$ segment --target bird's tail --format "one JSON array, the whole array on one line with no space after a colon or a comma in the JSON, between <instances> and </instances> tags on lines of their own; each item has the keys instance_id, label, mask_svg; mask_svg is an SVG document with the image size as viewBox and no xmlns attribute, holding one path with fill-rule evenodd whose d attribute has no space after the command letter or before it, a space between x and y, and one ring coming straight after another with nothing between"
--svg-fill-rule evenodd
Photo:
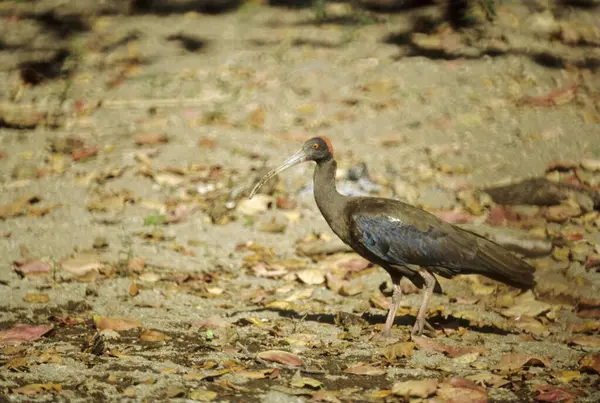
<instances>
[{"instance_id":1,"label":"bird's tail","mask_svg":"<svg viewBox=\"0 0 600 403\"><path fill-rule=\"evenodd\" d=\"M478 250L476 257L471 262L473 271L493 279L518 288L525 289L532 288L535 284L534 273L535 269L529 264L497 244L482 237L478 236L477 240Z\"/></svg>"}]
</instances>

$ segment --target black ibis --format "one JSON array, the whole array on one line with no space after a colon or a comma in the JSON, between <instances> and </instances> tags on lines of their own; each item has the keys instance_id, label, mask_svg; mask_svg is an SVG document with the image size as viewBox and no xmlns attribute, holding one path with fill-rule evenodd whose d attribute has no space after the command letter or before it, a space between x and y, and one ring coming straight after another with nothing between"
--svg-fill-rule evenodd
<instances>
[{"instance_id":1,"label":"black ibis","mask_svg":"<svg viewBox=\"0 0 600 403\"><path fill-rule=\"evenodd\" d=\"M535 284L532 266L494 242L444 221L434 215L416 207L397 200L374 197L348 197L337 192L335 178L337 166L331 142L325 137L316 137L307 141L301 149L276 168L267 173L255 186L249 195L250 199L264 183L285 169L307 161L317 162L314 172L314 195L317 206L334 233L360 255L371 262L380 266L390 274L393 286L392 305L387 317L382 336L389 336L401 298L400 280L406 276L419 288L425 287L421 305L411 334L419 335L423 332L428 302L434 292L442 292L434 273L447 278L460 274L479 274L521 289L532 288Z\"/></svg>"}]
</instances>

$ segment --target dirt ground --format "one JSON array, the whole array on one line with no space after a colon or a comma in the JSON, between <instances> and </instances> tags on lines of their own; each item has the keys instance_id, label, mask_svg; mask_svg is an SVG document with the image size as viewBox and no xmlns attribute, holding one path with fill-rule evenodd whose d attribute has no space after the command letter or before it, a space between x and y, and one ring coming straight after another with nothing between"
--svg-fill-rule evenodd
<instances>
[{"instance_id":1,"label":"dirt ground","mask_svg":"<svg viewBox=\"0 0 600 403\"><path fill-rule=\"evenodd\" d=\"M600 401L600 219L597 207L572 196L556 206L499 206L478 189L535 177L600 189L600 10L595 2L498 2L492 22L483 8L475 6L463 20L449 24L442 4L397 1L403 6L353 8L345 2L287 7L262 1L204 3L198 12L196 2L155 2L127 13L122 2L63 2L0 0L0 401L132 401L183 400L231 402L376 401ZM259 177L317 134L331 138L339 165L338 189L345 194L366 194L400 198L454 221L481 228L497 237L506 234L536 268L537 288L525 293L486 279L468 275L440 281L444 292L432 298L428 320L434 328L418 339L409 337L420 298L413 285L403 284L405 298L389 341L378 338L389 303L389 276L337 243L312 198L312 164L304 164L271 181L254 200L246 199L249 190Z\"/></svg>"}]
</instances>

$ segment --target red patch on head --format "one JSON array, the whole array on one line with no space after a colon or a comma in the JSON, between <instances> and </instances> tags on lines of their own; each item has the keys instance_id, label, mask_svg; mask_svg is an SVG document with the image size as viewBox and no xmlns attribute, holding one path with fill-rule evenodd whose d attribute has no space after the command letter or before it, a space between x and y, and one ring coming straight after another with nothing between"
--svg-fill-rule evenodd
<instances>
[{"instance_id":1,"label":"red patch on head","mask_svg":"<svg viewBox=\"0 0 600 403\"><path fill-rule=\"evenodd\" d=\"M327 144L328 150L333 156L334 151L333 146L331 142L327 137L323 136L319 137Z\"/></svg>"}]
</instances>

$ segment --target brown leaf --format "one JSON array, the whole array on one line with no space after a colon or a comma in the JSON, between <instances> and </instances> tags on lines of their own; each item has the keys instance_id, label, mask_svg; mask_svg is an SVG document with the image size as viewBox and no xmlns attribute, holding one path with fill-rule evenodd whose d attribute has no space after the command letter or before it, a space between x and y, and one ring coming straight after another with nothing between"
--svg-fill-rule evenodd
<instances>
[{"instance_id":1,"label":"brown leaf","mask_svg":"<svg viewBox=\"0 0 600 403\"><path fill-rule=\"evenodd\" d=\"M398 358L408 358L412 356L414 352L415 343L411 342L400 342L402 343L397 343L386 347L383 352L384 357L390 362L394 361Z\"/></svg>"},{"instance_id":2,"label":"brown leaf","mask_svg":"<svg viewBox=\"0 0 600 403\"><path fill-rule=\"evenodd\" d=\"M97 329L102 330L108 329L118 331L124 331L141 327L141 325L136 319L127 317L118 317L98 316L96 315L93 317L94 323Z\"/></svg>"},{"instance_id":3,"label":"brown leaf","mask_svg":"<svg viewBox=\"0 0 600 403\"><path fill-rule=\"evenodd\" d=\"M151 330L143 330L140 335L139 338L140 340L148 342L160 342L165 341L170 339L171 338L167 335L163 333L157 331Z\"/></svg>"},{"instance_id":4,"label":"brown leaf","mask_svg":"<svg viewBox=\"0 0 600 403\"><path fill-rule=\"evenodd\" d=\"M0 219L4 219L19 216L25 214L28 207L31 204L39 202L41 198L37 196L32 194L27 195L23 196L16 199L12 202L4 205L0 205Z\"/></svg>"},{"instance_id":5,"label":"brown leaf","mask_svg":"<svg viewBox=\"0 0 600 403\"><path fill-rule=\"evenodd\" d=\"M285 351L277 350L269 350L257 354L257 357L263 360L275 362L285 365L290 366L302 366L303 362L301 358L294 354Z\"/></svg>"},{"instance_id":6,"label":"brown leaf","mask_svg":"<svg viewBox=\"0 0 600 403\"><path fill-rule=\"evenodd\" d=\"M577 397L583 395L580 393L576 394L572 393L565 389L549 385L541 385L537 384L534 388L537 393L536 399L537 401L552 402L561 402L565 401L574 402Z\"/></svg>"},{"instance_id":7,"label":"brown leaf","mask_svg":"<svg viewBox=\"0 0 600 403\"><path fill-rule=\"evenodd\" d=\"M246 378L255 380L258 379L264 379L268 377L274 370L272 369L265 369L261 370L249 371L244 370L242 371L236 372L236 375L240 375Z\"/></svg>"},{"instance_id":8,"label":"brown leaf","mask_svg":"<svg viewBox=\"0 0 600 403\"><path fill-rule=\"evenodd\" d=\"M507 373L519 371L521 368L527 365L544 366L547 368L551 368L551 360L545 357L520 353L510 353L508 354L504 354L501 358L497 368L503 373Z\"/></svg>"},{"instance_id":9,"label":"brown leaf","mask_svg":"<svg viewBox=\"0 0 600 403\"><path fill-rule=\"evenodd\" d=\"M135 142L137 146L146 145L153 145L158 144L165 143L169 141L169 139L166 135L157 133L149 132L137 133L135 137Z\"/></svg>"},{"instance_id":10,"label":"brown leaf","mask_svg":"<svg viewBox=\"0 0 600 403\"><path fill-rule=\"evenodd\" d=\"M135 296L139 294L139 289L135 281L132 281L129 287L128 292L131 297Z\"/></svg>"},{"instance_id":11,"label":"brown leaf","mask_svg":"<svg viewBox=\"0 0 600 403\"><path fill-rule=\"evenodd\" d=\"M555 89L544 95L538 96L527 96L521 99L520 103L522 104L536 106L542 106L546 107L553 106L562 105L569 102L574 99L579 87L579 83L578 82L573 85L561 88Z\"/></svg>"},{"instance_id":12,"label":"brown leaf","mask_svg":"<svg viewBox=\"0 0 600 403\"><path fill-rule=\"evenodd\" d=\"M424 380L411 380L402 382L398 382L393 385L392 390L393 394L405 397L405 398L412 397L417 397L426 398L433 395L437 389L438 381L435 379L428 379Z\"/></svg>"},{"instance_id":13,"label":"brown leaf","mask_svg":"<svg viewBox=\"0 0 600 403\"><path fill-rule=\"evenodd\" d=\"M38 293L30 293L26 295L25 295L23 299L27 302L32 303L45 303L49 301L49 297L48 294Z\"/></svg>"},{"instance_id":14,"label":"brown leaf","mask_svg":"<svg viewBox=\"0 0 600 403\"><path fill-rule=\"evenodd\" d=\"M264 124L265 120L265 109L262 107L258 107L251 113L248 119L248 123L251 127L256 128L262 128Z\"/></svg>"},{"instance_id":15,"label":"brown leaf","mask_svg":"<svg viewBox=\"0 0 600 403\"><path fill-rule=\"evenodd\" d=\"M219 370L213 370L193 371L183 375L183 379L189 381L200 381L206 379L212 379L221 376L230 372L230 369L223 369Z\"/></svg>"},{"instance_id":16,"label":"brown leaf","mask_svg":"<svg viewBox=\"0 0 600 403\"><path fill-rule=\"evenodd\" d=\"M579 364L579 370L589 372L595 372L596 374L600 374L600 353L594 354L588 354L580 359Z\"/></svg>"},{"instance_id":17,"label":"brown leaf","mask_svg":"<svg viewBox=\"0 0 600 403\"><path fill-rule=\"evenodd\" d=\"M589 335L580 335L582 336L577 336L573 337L569 340L569 344L582 346L587 347L600 348L600 338L599 336Z\"/></svg>"},{"instance_id":18,"label":"brown leaf","mask_svg":"<svg viewBox=\"0 0 600 403\"><path fill-rule=\"evenodd\" d=\"M79 161L87 159L97 155L99 151L99 146L92 146L94 147L85 148L72 152L71 157L72 161Z\"/></svg>"},{"instance_id":19,"label":"brown leaf","mask_svg":"<svg viewBox=\"0 0 600 403\"><path fill-rule=\"evenodd\" d=\"M384 375L388 372L383 368L360 362L356 364L351 366L350 366L343 371L343 372L357 375L361 375L378 376Z\"/></svg>"},{"instance_id":20,"label":"brown leaf","mask_svg":"<svg viewBox=\"0 0 600 403\"><path fill-rule=\"evenodd\" d=\"M488 349L481 347L461 347L453 346L441 343L435 340L426 338L421 336L414 336L412 338L415 342L418 348L423 350L440 352L446 354L450 357L454 358L459 357L466 354L473 353L479 353L483 354L488 352Z\"/></svg>"},{"instance_id":21,"label":"brown leaf","mask_svg":"<svg viewBox=\"0 0 600 403\"><path fill-rule=\"evenodd\" d=\"M454 377L450 381L440 384L436 395L448 402L475 403L488 403L488 394L485 388L481 387L470 381L465 379Z\"/></svg>"},{"instance_id":22,"label":"brown leaf","mask_svg":"<svg viewBox=\"0 0 600 403\"><path fill-rule=\"evenodd\" d=\"M18 344L37 340L53 329L51 326L42 326L44 325L36 326L20 324L12 328L4 331L0 331L0 345Z\"/></svg>"},{"instance_id":23,"label":"brown leaf","mask_svg":"<svg viewBox=\"0 0 600 403\"><path fill-rule=\"evenodd\" d=\"M13 393L27 395L35 395L52 392L61 393L62 389L62 385L54 383L47 383L45 384L31 384L12 390Z\"/></svg>"},{"instance_id":24,"label":"brown leaf","mask_svg":"<svg viewBox=\"0 0 600 403\"><path fill-rule=\"evenodd\" d=\"M481 385L487 385L494 388L498 388L510 383L510 381L503 377L492 373L478 373L480 374L472 375L465 378L469 380Z\"/></svg>"}]
</instances>

